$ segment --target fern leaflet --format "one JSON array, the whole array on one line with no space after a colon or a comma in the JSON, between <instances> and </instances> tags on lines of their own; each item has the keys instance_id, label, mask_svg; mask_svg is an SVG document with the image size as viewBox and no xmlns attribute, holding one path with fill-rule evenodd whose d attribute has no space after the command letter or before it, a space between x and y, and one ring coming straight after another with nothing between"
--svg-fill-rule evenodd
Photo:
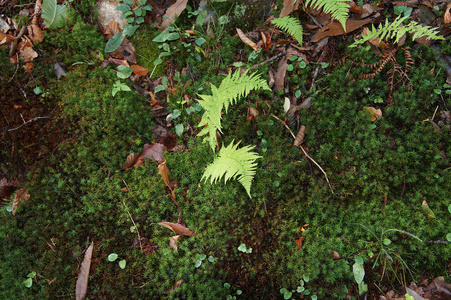
<instances>
[{"instance_id":1,"label":"fern leaflet","mask_svg":"<svg viewBox=\"0 0 451 300\"><path fill-rule=\"evenodd\" d=\"M216 132L218 129L221 133L221 113L224 106L227 111L230 104L234 104L241 97L245 97L253 90L262 88L263 89L270 90L265 80L255 73L248 75L246 70L240 77L240 72L238 69L232 76L232 72L223 80L218 88L213 85L211 87L212 91L212 95L199 95L201 99L197 100L205 111L199 124L198 127L202 127L206 125L198 134L200 136L210 134L203 140L208 142L214 152L216 145Z\"/></svg>"},{"instance_id":2,"label":"fern leaflet","mask_svg":"<svg viewBox=\"0 0 451 300\"><path fill-rule=\"evenodd\" d=\"M277 18L273 19L271 23L275 25L276 27L285 31L296 39L301 46L302 46L303 31L303 28L299 20L293 17L287 16L285 16L281 18Z\"/></svg>"},{"instance_id":3,"label":"fern leaflet","mask_svg":"<svg viewBox=\"0 0 451 300\"><path fill-rule=\"evenodd\" d=\"M362 44L369 40L377 38L384 39L389 38L394 39L394 43L398 43L403 36L408 33L413 33L413 39L424 37L428 39L438 40L439 39L443 40L444 38L438 35L438 30L429 26L423 26L416 22L412 21L407 25L401 26L402 23L410 17L408 16L403 17L399 16L390 24L387 18L384 26L380 23L378 29L372 24L372 31L368 30L366 35L362 35L361 39L354 42L350 47L355 47L360 44Z\"/></svg>"},{"instance_id":4,"label":"fern leaflet","mask_svg":"<svg viewBox=\"0 0 451 300\"><path fill-rule=\"evenodd\" d=\"M245 189L250 198L251 196L250 191L252 180L255 174L257 165L256 160L261 157L254 152L250 151L256 146L248 146L238 149L237 148L239 144L233 145L233 141L227 146L223 146L219 152L218 156L212 164L208 165L201 179L207 181L209 177L212 184L213 184L220 180L223 176L226 184L229 179L235 179L237 176L239 182Z\"/></svg>"},{"instance_id":5,"label":"fern leaflet","mask_svg":"<svg viewBox=\"0 0 451 300\"><path fill-rule=\"evenodd\" d=\"M346 0L306 0L305 5L307 6L311 6L317 9L322 9L324 12L332 15L332 17L339 21L342 25L346 32L346 23L348 16L350 6L345 2L349 2Z\"/></svg>"}]
</instances>

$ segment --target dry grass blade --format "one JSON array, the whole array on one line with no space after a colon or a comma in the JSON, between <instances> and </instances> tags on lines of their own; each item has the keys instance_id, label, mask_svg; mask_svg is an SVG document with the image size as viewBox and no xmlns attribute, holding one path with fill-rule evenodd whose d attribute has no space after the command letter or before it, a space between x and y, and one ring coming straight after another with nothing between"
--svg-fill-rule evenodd
<instances>
[{"instance_id":1,"label":"dry grass blade","mask_svg":"<svg viewBox=\"0 0 451 300\"><path fill-rule=\"evenodd\" d=\"M87 250L86 251L85 256L80 268L80 272L77 280L76 287L76 298L77 300L81 300L85 299L87 292L89 276L90 268L91 264L91 260L93 249L93 242L91 242L91 243Z\"/></svg>"}]
</instances>

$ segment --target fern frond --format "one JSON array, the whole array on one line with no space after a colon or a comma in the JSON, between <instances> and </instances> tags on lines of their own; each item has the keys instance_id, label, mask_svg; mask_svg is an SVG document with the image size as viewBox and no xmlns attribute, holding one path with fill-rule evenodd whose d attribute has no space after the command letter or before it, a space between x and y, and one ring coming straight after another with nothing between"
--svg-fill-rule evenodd
<instances>
[{"instance_id":1,"label":"fern frond","mask_svg":"<svg viewBox=\"0 0 451 300\"><path fill-rule=\"evenodd\" d=\"M276 26L276 27L285 31L296 39L301 46L302 46L303 31L303 28L299 20L293 17L289 16L285 16L281 18L276 18L271 21L272 24Z\"/></svg>"},{"instance_id":2,"label":"fern frond","mask_svg":"<svg viewBox=\"0 0 451 300\"><path fill-rule=\"evenodd\" d=\"M245 189L249 196L251 198L250 190L252 181L255 174L257 165L256 160L261 157L257 153L250 151L256 146L246 146L237 150L239 142L235 145L233 145L233 141L227 146L223 146L219 152L218 156L212 164L208 165L201 179L207 181L210 177L210 183L213 184L220 180L223 176L225 184L229 179L233 179L237 178L239 182Z\"/></svg>"},{"instance_id":3,"label":"fern frond","mask_svg":"<svg viewBox=\"0 0 451 300\"><path fill-rule=\"evenodd\" d=\"M247 71L240 75L240 71L238 69L234 74L230 73L223 80L218 88L213 85L211 87L212 91L212 95L199 95L201 99L197 102L204 108L204 113L198 127L208 126L202 129L198 135L201 136L208 134L210 134L203 140L209 143L214 152L216 145L216 132L218 129L221 133L221 113L224 106L227 112L229 105L234 104L241 97L247 96L252 90L261 89L270 90L265 80L261 78L257 73L254 73L247 75Z\"/></svg>"},{"instance_id":4,"label":"fern frond","mask_svg":"<svg viewBox=\"0 0 451 300\"><path fill-rule=\"evenodd\" d=\"M394 39L394 43L398 43L401 38L406 34L413 33L413 39L424 37L428 39L439 40L443 40L444 38L438 35L437 29L429 26L423 26L416 22L412 21L407 25L401 26L402 23L410 17L408 16L403 17L399 16L390 24L387 18L384 26L380 23L377 29L373 24L372 26L372 30L368 30L366 35L362 35L361 39L354 42L350 47L355 47L360 44L362 44L369 40L377 38L386 39Z\"/></svg>"},{"instance_id":5,"label":"fern frond","mask_svg":"<svg viewBox=\"0 0 451 300\"><path fill-rule=\"evenodd\" d=\"M348 18L349 10L350 6L346 2L348 0L306 0L305 5L307 6L311 6L317 9L322 9L324 13L331 14L332 17L339 21L342 25L346 33L346 22Z\"/></svg>"}]
</instances>

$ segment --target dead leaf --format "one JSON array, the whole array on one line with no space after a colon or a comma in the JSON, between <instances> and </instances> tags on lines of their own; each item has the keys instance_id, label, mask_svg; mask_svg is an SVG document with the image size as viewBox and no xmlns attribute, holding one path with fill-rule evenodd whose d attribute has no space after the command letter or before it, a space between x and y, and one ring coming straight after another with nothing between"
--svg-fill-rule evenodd
<instances>
[{"instance_id":1,"label":"dead leaf","mask_svg":"<svg viewBox=\"0 0 451 300\"><path fill-rule=\"evenodd\" d=\"M103 28L102 32L107 40L108 40L121 31L118 23L114 20L112 20Z\"/></svg>"},{"instance_id":2,"label":"dead leaf","mask_svg":"<svg viewBox=\"0 0 451 300\"><path fill-rule=\"evenodd\" d=\"M354 1L349 1L351 2L347 2L350 6L349 11L353 13L360 14L362 13L363 9L362 7L357 5Z\"/></svg>"},{"instance_id":3,"label":"dead leaf","mask_svg":"<svg viewBox=\"0 0 451 300\"><path fill-rule=\"evenodd\" d=\"M306 127L303 125L302 124L298 132L294 141L294 146L297 147L301 145L303 143L304 139L304 138Z\"/></svg>"},{"instance_id":4,"label":"dead leaf","mask_svg":"<svg viewBox=\"0 0 451 300\"><path fill-rule=\"evenodd\" d=\"M57 61L54 65L54 70L58 80L63 76L65 76L67 74L67 70L65 66L65 64L58 62Z\"/></svg>"},{"instance_id":5,"label":"dead leaf","mask_svg":"<svg viewBox=\"0 0 451 300\"><path fill-rule=\"evenodd\" d=\"M283 17L288 15L292 12L298 9L301 2L302 1L284 0L283 3L283 7L280 13L279 17Z\"/></svg>"},{"instance_id":6,"label":"dead leaf","mask_svg":"<svg viewBox=\"0 0 451 300\"><path fill-rule=\"evenodd\" d=\"M287 69L287 61L289 61L285 58L284 58L279 61L277 70L275 76L274 90L282 90L284 89L284 85L285 77Z\"/></svg>"},{"instance_id":7,"label":"dead leaf","mask_svg":"<svg viewBox=\"0 0 451 300\"><path fill-rule=\"evenodd\" d=\"M110 54L112 57L120 59L124 59L128 61L128 62L132 64L136 64L136 56L135 49L130 41L126 38L125 37L123 41L122 41L121 45L118 49L111 53Z\"/></svg>"},{"instance_id":8,"label":"dead leaf","mask_svg":"<svg viewBox=\"0 0 451 300\"><path fill-rule=\"evenodd\" d=\"M451 11L450 13L451 7L451 2L446 9L446 11L444 15L444 23L447 24L451 23Z\"/></svg>"},{"instance_id":9,"label":"dead leaf","mask_svg":"<svg viewBox=\"0 0 451 300\"><path fill-rule=\"evenodd\" d=\"M245 44L249 46L255 51L259 51L259 47L251 40L238 28L236 28L237 33L240 38Z\"/></svg>"},{"instance_id":10,"label":"dead leaf","mask_svg":"<svg viewBox=\"0 0 451 300\"><path fill-rule=\"evenodd\" d=\"M25 71L27 72L31 72L33 67L33 65L32 60L38 56L37 52L32 49L32 44L26 37L22 37L22 39L18 46L19 52L19 57L23 58L25 62L27 62L24 66Z\"/></svg>"},{"instance_id":11,"label":"dead leaf","mask_svg":"<svg viewBox=\"0 0 451 300\"><path fill-rule=\"evenodd\" d=\"M305 239L306 238L301 236L299 237L295 240L295 241L300 251L302 250L302 243Z\"/></svg>"},{"instance_id":12,"label":"dead leaf","mask_svg":"<svg viewBox=\"0 0 451 300\"><path fill-rule=\"evenodd\" d=\"M339 260L340 258L340 257L337 251L332 251L332 258L335 260Z\"/></svg>"},{"instance_id":13,"label":"dead leaf","mask_svg":"<svg viewBox=\"0 0 451 300\"><path fill-rule=\"evenodd\" d=\"M42 32L42 31L39 26L33 24L28 26L27 25L28 35L33 43L40 42L44 39L44 35Z\"/></svg>"},{"instance_id":14,"label":"dead leaf","mask_svg":"<svg viewBox=\"0 0 451 300\"><path fill-rule=\"evenodd\" d=\"M85 256L80 268L80 272L76 283L76 298L77 300L81 300L85 299L87 292L89 276L90 268L91 264L91 260L93 249L93 242L91 242L91 243L87 250L86 251Z\"/></svg>"},{"instance_id":15,"label":"dead leaf","mask_svg":"<svg viewBox=\"0 0 451 300\"><path fill-rule=\"evenodd\" d=\"M336 36L345 34L344 30L340 22L330 22L329 24L321 29L314 35L313 40L314 43L319 41L320 40L325 37L332 36ZM348 20L346 23L346 34L348 34L357 29L371 22L372 22L372 18L366 18L368 19L356 20Z\"/></svg>"},{"instance_id":16,"label":"dead leaf","mask_svg":"<svg viewBox=\"0 0 451 300\"><path fill-rule=\"evenodd\" d=\"M137 74L139 76L144 76L148 74L149 70L141 66L135 64L131 66L133 70L133 73Z\"/></svg>"},{"instance_id":17,"label":"dead leaf","mask_svg":"<svg viewBox=\"0 0 451 300\"><path fill-rule=\"evenodd\" d=\"M164 145L159 143L154 143L156 144L145 144L143 148L142 156L155 161L161 162L165 161L164 154L164 149L165 149Z\"/></svg>"},{"instance_id":18,"label":"dead leaf","mask_svg":"<svg viewBox=\"0 0 451 300\"><path fill-rule=\"evenodd\" d=\"M177 245L177 241L181 240L181 236L180 235L176 235L178 236L169 237L169 244L170 248L171 248L177 251L178 249Z\"/></svg>"},{"instance_id":19,"label":"dead leaf","mask_svg":"<svg viewBox=\"0 0 451 300\"><path fill-rule=\"evenodd\" d=\"M433 296L430 298L435 299L450 299L451 297L451 283L447 283L444 278L444 277L440 276L440 277L435 278L431 284L427 287L427 290L432 290Z\"/></svg>"},{"instance_id":20,"label":"dead leaf","mask_svg":"<svg viewBox=\"0 0 451 300\"><path fill-rule=\"evenodd\" d=\"M127 156L126 162L123 166L122 169L124 170L133 166L141 166L143 163L142 159L141 161L140 158L141 154L139 153L132 153Z\"/></svg>"},{"instance_id":21,"label":"dead leaf","mask_svg":"<svg viewBox=\"0 0 451 300\"><path fill-rule=\"evenodd\" d=\"M16 38L13 36L8 34L2 33L0 33L0 46L5 44L9 44L9 43L14 41Z\"/></svg>"},{"instance_id":22,"label":"dead leaf","mask_svg":"<svg viewBox=\"0 0 451 300\"><path fill-rule=\"evenodd\" d=\"M380 120L382 117L382 113L381 109L377 109L373 107L365 107L369 115L371 121Z\"/></svg>"},{"instance_id":23,"label":"dead leaf","mask_svg":"<svg viewBox=\"0 0 451 300\"><path fill-rule=\"evenodd\" d=\"M163 21L159 28L161 30L167 29L171 23L175 22L175 19L183 12L186 7L188 0L177 0L176 2L167 9L165 15L168 17L163 20Z\"/></svg>"},{"instance_id":24,"label":"dead leaf","mask_svg":"<svg viewBox=\"0 0 451 300\"><path fill-rule=\"evenodd\" d=\"M18 190L15 196L12 206L12 213L14 217L16 214L17 209L20 205L22 202L26 202L30 199L30 195L28 192L27 188L22 188Z\"/></svg>"},{"instance_id":25,"label":"dead leaf","mask_svg":"<svg viewBox=\"0 0 451 300\"><path fill-rule=\"evenodd\" d=\"M182 225L177 223L165 222L158 222L160 223L155 223L157 224L165 227L173 231L178 234L190 236L196 235L186 227Z\"/></svg>"},{"instance_id":26,"label":"dead leaf","mask_svg":"<svg viewBox=\"0 0 451 300\"><path fill-rule=\"evenodd\" d=\"M175 194L168 176L169 170L166 164L166 160L165 160L159 164L158 167L158 172L161 176L164 182L171 192L171 196L175 199Z\"/></svg>"}]
</instances>

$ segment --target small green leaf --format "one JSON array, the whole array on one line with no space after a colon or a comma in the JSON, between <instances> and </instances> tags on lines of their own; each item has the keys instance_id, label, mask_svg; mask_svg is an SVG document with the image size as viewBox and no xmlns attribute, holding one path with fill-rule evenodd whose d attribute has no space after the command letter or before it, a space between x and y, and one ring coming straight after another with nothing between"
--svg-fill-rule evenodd
<instances>
[{"instance_id":1,"label":"small green leaf","mask_svg":"<svg viewBox=\"0 0 451 300\"><path fill-rule=\"evenodd\" d=\"M126 260L124 259L119 261L119 266L121 269L125 269L126 265Z\"/></svg>"},{"instance_id":2,"label":"small green leaf","mask_svg":"<svg viewBox=\"0 0 451 300\"><path fill-rule=\"evenodd\" d=\"M357 262L355 262L353 266L353 272L356 283L360 284L362 282L365 275L365 273L363 265Z\"/></svg>"},{"instance_id":3,"label":"small green leaf","mask_svg":"<svg viewBox=\"0 0 451 300\"><path fill-rule=\"evenodd\" d=\"M313 300L317 300L317 296L316 295L312 295L311 298Z\"/></svg>"},{"instance_id":4,"label":"small green leaf","mask_svg":"<svg viewBox=\"0 0 451 300\"><path fill-rule=\"evenodd\" d=\"M284 299L290 299L292 295L292 292L288 291L287 290L284 294Z\"/></svg>"},{"instance_id":5,"label":"small green leaf","mask_svg":"<svg viewBox=\"0 0 451 300\"><path fill-rule=\"evenodd\" d=\"M215 259L214 258L213 256L209 256L208 259L209 262L213 263Z\"/></svg>"},{"instance_id":6,"label":"small green leaf","mask_svg":"<svg viewBox=\"0 0 451 300\"><path fill-rule=\"evenodd\" d=\"M123 65L119 65L117 68L117 76L120 78L125 79L129 77L132 74L133 70L132 68Z\"/></svg>"},{"instance_id":7,"label":"small green leaf","mask_svg":"<svg viewBox=\"0 0 451 300\"><path fill-rule=\"evenodd\" d=\"M297 292L300 293L304 292L305 290L306 289L302 286L298 286L297 288Z\"/></svg>"},{"instance_id":8,"label":"small green leaf","mask_svg":"<svg viewBox=\"0 0 451 300\"><path fill-rule=\"evenodd\" d=\"M361 296L365 294L368 290L368 288L367 283L366 285L363 281L359 283L359 295L361 295Z\"/></svg>"},{"instance_id":9,"label":"small green leaf","mask_svg":"<svg viewBox=\"0 0 451 300\"><path fill-rule=\"evenodd\" d=\"M196 45L201 46L206 42L206 39L202 37L200 37L195 40Z\"/></svg>"},{"instance_id":10,"label":"small green leaf","mask_svg":"<svg viewBox=\"0 0 451 300\"><path fill-rule=\"evenodd\" d=\"M282 288L278 291L282 294L283 294L288 291L286 288Z\"/></svg>"},{"instance_id":11,"label":"small green leaf","mask_svg":"<svg viewBox=\"0 0 451 300\"><path fill-rule=\"evenodd\" d=\"M27 276L29 278L34 278L36 276L36 272L32 271L34 272L30 272Z\"/></svg>"},{"instance_id":12,"label":"small green leaf","mask_svg":"<svg viewBox=\"0 0 451 300\"><path fill-rule=\"evenodd\" d=\"M290 99L287 97L285 97L284 102L283 109L284 107L284 112L287 113L290 108L291 104Z\"/></svg>"},{"instance_id":13,"label":"small green leaf","mask_svg":"<svg viewBox=\"0 0 451 300\"><path fill-rule=\"evenodd\" d=\"M242 252L246 252L246 245L243 243L239 245L238 250Z\"/></svg>"},{"instance_id":14,"label":"small green leaf","mask_svg":"<svg viewBox=\"0 0 451 300\"><path fill-rule=\"evenodd\" d=\"M326 69L329 65L329 63L323 62L319 64L321 65L320 66L324 69Z\"/></svg>"},{"instance_id":15,"label":"small green leaf","mask_svg":"<svg viewBox=\"0 0 451 300\"><path fill-rule=\"evenodd\" d=\"M122 33L118 33L115 35L110 39L108 41L105 47L105 52L107 53L109 53L113 52L119 48L121 44L125 37L124 36Z\"/></svg>"},{"instance_id":16,"label":"small green leaf","mask_svg":"<svg viewBox=\"0 0 451 300\"><path fill-rule=\"evenodd\" d=\"M362 265L364 264L363 258L359 256L355 256L357 257L354 257L355 262L356 262Z\"/></svg>"},{"instance_id":17,"label":"small green leaf","mask_svg":"<svg viewBox=\"0 0 451 300\"><path fill-rule=\"evenodd\" d=\"M451 215L451 203L448 207L448 211Z\"/></svg>"},{"instance_id":18,"label":"small green leaf","mask_svg":"<svg viewBox=\"0 0 451 300\"><path fill-rule=\"evenodd\" d=\"M134 34L135 32L139 27L140 26L136 25L126 24L124 27L123 31L123 35L126 36L130 36Z\"/></svg>"},{"instance_id":19,"label":"small green leaf","mask_svg":"<svg viewBox=\"0 0 451 300\"><path fill-rule=\"evenodd\" d=\"M294 70L294 66L292 64L288 64L287 67L287 71L289 71L289 72Z\"/></svg>"},{"instance_id":20,"label":"small green leaf","mask_svg":"<svg viewBox=\"0 0 451 300\"><path fill-rule=\"evenodd\" d=\"M434 89L434 92L439 95L442 93L441 89Z\"/></svg>"},{"instance_id":21,"label":"small green leaf","mask_svg":"<svg viewBox=\"0 0 451 300\"><path fill-rule=\"evenodd\" d=\"M304 295L309 295L310 293L310 292L307 288L304 292Z\"/></svg>"},{"instance_id":22,"label":"small green leaf","mask_svg":"<svg viewBox=\"0 0 451 300\"><path fill-rule=\"evenodd\" d=\"M152 63L156 66L162 63L164 61L160 58L158 58Z\"/></svg>"},{"instance_id":23,"label":"small green leaf","mask_svg":"<svg viewBox=\"0 0 451 300\"><path fill-rule=\"evenodd\" d=\"M108 256L108 260L111 262L115 262L113 261L117 260L118 256L116 253L112 253Z\"/></svg>"},{"instance_id":24,"label":"small green leaf","mask_svg":"<svg viewBox=\"0 0 451 300\"><path fill-rule=\"evenodd\" d=\"M230 288L232 286L228 283L224 283L224 287L226 288Z\"/></svg>"},{"instance_id":25,"label":"small green leaf","mask_svg":"<svg viewBox=\"0 0 451 300\"><path fill-rule=\"evenodd\" d=\"M151 5L147 5L142 8L148 11L152 11L152 6Z\"/></svg>"},{"instance_id":26,"label":"small green leaf","mask_svg":"<svg viewBox=\"0 0 451 300\"><path fill-rule=\"evenodd\" d=\"M24 281L23 282L23 283L25 287L29 288L31 287L33 282L32 283L32 278L29 278Z\"/></svg>"},{"instance_id":27,"label":"small green leaf","mask_svg":"<svg viewBox=\"0 0 451 300\"><path fill-rule=\"evenodd\" d=\"M303 279L306 283L309 282L309 276L305 274L303 274Z\"/></svg>"},{"instance_id":28,"label":"small green leaf","mask_svg":"<svg viewBox=\"0 0 451 300\"><path fill-rule=\"evenodd\" d=\"M297 98L301 97L302 93L301 90L297 90L295 93L295 97Z\"/></svg>"},{"instance_id":29,"label":"small green leaf","mask_svg":"<svg viewBox=\"0 0 451 300\"><path fill-rule=\"evenodd\" d=\"M116 7L116 10L123 12L126 12L131 10L130 6L126 5L120 5Z\"/></svg>"},{"instance_id":30,"label":"small green leaf","mask_svg":"<svg viewBox=\"0 0 451 300\"><path fill-rule=\"evenodd\" d=\"M163 85L158 85L157 87L156 85L154 92L155 94L166 89Z\"/></svg>"},{"instance_id":31,"label":"small green leaf","mask_svg":"<svg viewBox=\"0 0 451 300\"><path fill-rule=\"evenodd\" d=\"M451 233L449 233L446 235L446 239L450 242L451 242Z\"/></svg>"},{"instance_id":32,"label":"small green leaf","mask_svg":"<svg viewBox=\"0 0 451 300\"><path fill-rule=\"evenodd\" d=\"M130 229L131 232L134 233L136 232L136 226L131 226Z\"/></svg>"},{"instance_id":33,"label":"small green leaf","mask_svg":"<svg viewBox=\"0 0 451 300\"><path fill-rule=\"evenodd\" d=\"M292 55L289 59L290 61L294 61L298 59L298 57L293 55L293 57Z\"/></svg>"},{"instance_id":34,"label":"small green leaf","mask_svg":"<svg viewBox=\"0 0 451 300\"><path fill-rule=\"evenodd\" d=\"M42 91L41 87L38 86L34 88L33 91L36 95L42 94L43 93L43 89Z\"/></svg>"},{"instance_id":35,"label":"small green leaf","mask_svg":"<svg viewBox=\"0 0 451 300\"><path fill-rule=\"evenodd\" d=\"M242 291L241 290L237 290L236 293L237 295L241 295L242 293Z\"/></svg>"},{"instance_id":36,"label":"small green leaf","mask_svg":"<svg viewBox=\"0 0 451 300\"><path fill-rule=\"evenodd\" d=\"M196 260L195 267L198 268L202 265L202 261L200 260Z\"/></svg>"},{"instance_id":37,"label":"small green leaf","mask_svg":"<svg viewBox=\"0 0 451 300\"><path fill-rule=\"evenodd\" d=\"M406 293L405 296L406 300L415 300L415 298L410 295Z\"/></svg>"},{"instance_id":38,"label":"small green leaf","mask_svg":"<svg viewBox=\"0 0 451 300\"><path fill-rule=\"evenodd\" d=\"M201 254L199 258L201 261L205 260L207 256L205 254Z\"/></svg>"},{"instance_id":39,"label":"small green leaf","mask_svg":"<svg viewBox=\"0 0 451 300\"><path fill-rule=\"evenodd\" d=\"M303 62L299 62L299 67L302 69L304 69L307 65L305 61L301 61Z\"/></svg>"},{"instance_id":40,"label":"small green leaf","mask_svg":"<svg viewBox=\"0 0 451 300\"><path fill-rule=\"evenodd\" d=\"M390 245L391 244L391 240L387 238L384 238L383 240L383 244L386 245Z\"/></svg>"}]
</instances>

